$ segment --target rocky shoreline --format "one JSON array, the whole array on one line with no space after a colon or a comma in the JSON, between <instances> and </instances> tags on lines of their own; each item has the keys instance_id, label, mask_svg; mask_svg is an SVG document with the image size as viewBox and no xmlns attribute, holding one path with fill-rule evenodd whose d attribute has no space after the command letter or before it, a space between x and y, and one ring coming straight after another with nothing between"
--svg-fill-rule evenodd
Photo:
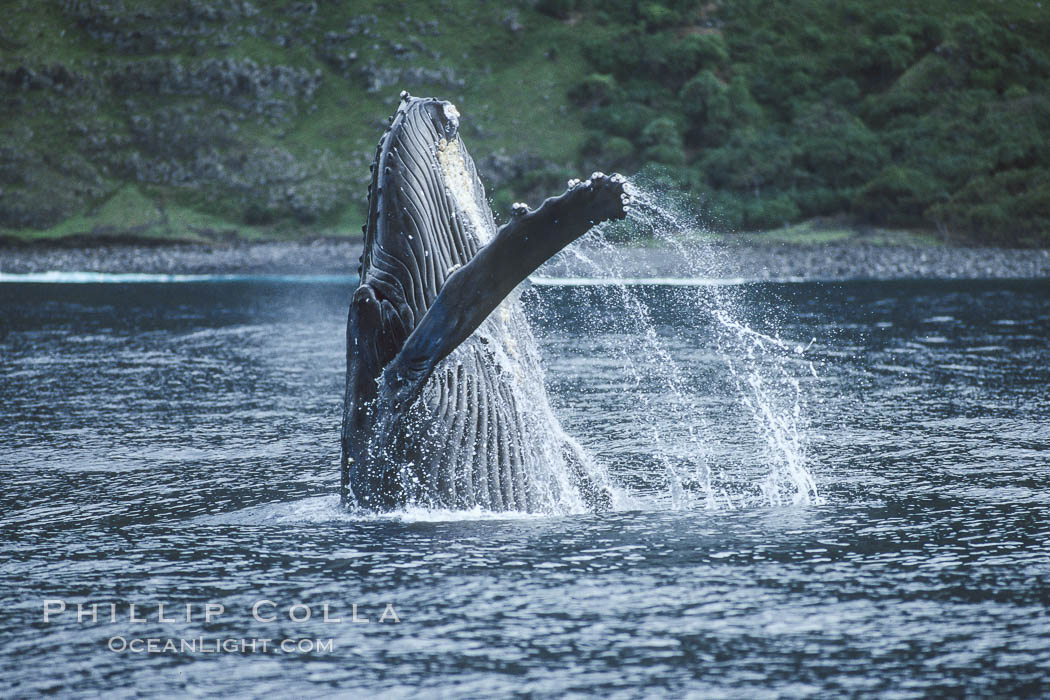
<instances>
[{"instance_id":1,"label":"rocky shoreline","mask_svg":"<svg viewBox=\"0 0 1050 700\"><path fill-rule=\"evenodd\" d=\"M816 245L712 245L699 250L704 277L767 280L806 279L831 280L858 279L973 279L1050 278L1050 249L1028 249L892 246L851 243ZM176 244L148 245L129 243L72 246L62 245L9 245L0 247L0 278L52 272L138 273L157 274L355 274L362 244L354 240L322 239L302 242L272 242L213 245ZM679 252L665 248L583 249L598 267L584 265L574 256L560 255L542 270L548 276L595 276L594 269L611 270L618 276L637 278L693 276L692 268Z\"/></svg>"},{"instance_id":2,"label":"rocky shoreline","mask_svg":"<svg viewBox=\"0 0 1050 700\"><path fill-rule=\"evenodd\" d=\"M0 274L17 274L52 272L148 273L157 274L355 274L362 247L360 241L320 239L315 241L293 242L233 243L224 245L111 243L77 246L55 245L33 245L0 247Z\"/></svg>"}]
</instances>

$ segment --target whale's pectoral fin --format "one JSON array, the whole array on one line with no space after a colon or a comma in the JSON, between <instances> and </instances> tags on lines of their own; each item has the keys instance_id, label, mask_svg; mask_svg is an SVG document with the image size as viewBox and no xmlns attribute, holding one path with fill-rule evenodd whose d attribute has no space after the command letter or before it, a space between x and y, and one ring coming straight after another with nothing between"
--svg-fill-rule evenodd
<instances>
[{"instance_id":1,"label":"whale's pectoral fin","mask_svg":"<svg viewBox=\"0 0 1050 700\"><path fill-rule=\"evenodd\" d=\"M388 299L379 299L370 285L362 284L357 288L350 304L347 326L348 371L342 423L340 462L342 502L346 503L348 496L350 451L353 444L366 444L371 424L365 415L378 391L377 378L381 375L384 366L394 358L408 336L412 324L411 311L403 304L399 310Z\"/></svg>"},{"instance_id":2,"label":"whale's pectoral fin","mask_svg":"<svg viewBox=\"0 0 1050 700\"><path fill-rule=\"evenodd\" d=\"M602 221L625 218L630 200L622 176L594 173L588 181L572 181L568 190L560 196L547 199L535 211L515 204L513 218L499 230L491 242L479 250L469 262L450 276L397 355L386 368L383 374L381 391L399 413L415 400L437 364L469 336L513 289L548 259Z\"/></svg>"},{"instance_id":3,"label":"whale's pectoral fin","mask_svg":"<svg viewBox=\"0 0 1050 700\"><path fill-rule=\"evenodd\" d=\"M367 384L358 388L358 396L368 396L375 393L374 384L386 365L395 357L409 335L413 319L404 317L412 313L405 307L398 311L388 299L378 299L371 285L361 284L357 289L351 301L347 326L347 347L355 361L359 363L364 371L352 373ZM372 383L371 390L367 383Z\"/></svg>"}]
</instances>

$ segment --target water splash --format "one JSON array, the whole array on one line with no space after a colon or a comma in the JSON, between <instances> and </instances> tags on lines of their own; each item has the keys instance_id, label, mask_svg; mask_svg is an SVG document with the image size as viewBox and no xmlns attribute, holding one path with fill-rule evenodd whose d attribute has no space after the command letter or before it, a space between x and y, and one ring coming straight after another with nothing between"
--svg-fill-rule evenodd
<instances>
[{"instance_id":1,"label":"water splash","mask_svg":"<svg viewBox=\"0 0 1050 700\"><path fill-rule=\"evenodd\" d=\"M817 377L816 369L806 355L814 340L799 344L753 329L745 320L744 307L731 285L678 285L672 294L678 309L696 326L705 325L713 332L716 351L728 376L722 379L736 395L737 405L749 414L756 438L760 441L767 468L760 476L748 475L745 483L719 459L710 445L719 440L719 429L706 418L707 391L717 381L701 387L675 359L673 344L700 342L688 334L673 336L661 333L640 287L623 282L637 276L623 269L610 238L640 229L674 251L692 279L712 280L722 277L726 251L693 236L702 229L692 216L667 197L632 182L633 205L627 222L601 225L584 240L585 248L576 245L565 252L588 277L606 281L600 287L604 302L592 313L605 314L610 303L626 311L620 325L622 344L615 351L622 366L626 392L640 408L636 413L652 447L654 461L662 473L668 503L673 510L698 507L732 509L748 505L822 504L807 458L807 417L802 378ZM645 386L654 382L673 398L673 405L654 405ZM618 506L630 505L631 496L624 496Z\"/></svg>"},{"instance_id":2,"label":"water splash","mask_svg":"<svg viewBox=\"0 0 1050 700\"><path fill-rule=\"evenodd\" d=\"M595 459L563 431L547 397L545 376L537 344L516 292L503 302L464 344L451 353L424 392L421 406L442 406L442 395L465 385L455 379L460 367L470 375L491 364L501 378L506 406L511 406L521 439L503 447L498 440L476 441L472 434L453 440L458 464L467 465L465 476L480 465L490 473L511 456L520 462L533 511L550 514L588 513L583 490L590 483L610 492L613 508L730 509L758 505L812 504L822 502L807 465L803 370L816 374L803 345L782 340L775 332L762 332L749 325L733 285L706 284L669 286L675 312L687 320L685 326L662 319L667 295L662 293L659 307L646 298L645 286L631 285L612 239L622 233L615 224L603 224L562 254L603 284L590 286L601 301L587 311L594 330L613 324L620 344L612 349L621 367L625 385L617 392L633 404L621 419L633 445L649 442L649 453L622 465L628 488L618 488L601 459ZM690 280L720 280L724 251L689 238L699 228L688 214L663 197L632 183L633 201L628 221L618 226L641 228L675 252ZM762 455L756 461L754 445L742 449L744 465L739 455L726 454L721 415L712 415L712 397L734 397L737 409L747 414ZM441 503L431 501L415 461L405 461L400 476L410 510L441 511ZM681 345L707 342L712 336L715 342L709 357L719 368L716 379L697 385L695 367L682 365ZM423 411L405 425L408 430L435 431L437 418L453 421L434 433L433 444L442 444L437 435L459 434L456 413L443 417ZM494 479L462 483L482 501L483 489ZM426 456L424 460L450 470L450 453ZM448 479L460 482L459 472L449 471ZM477 352L485 353L485 362L475 361ZM688 329L695 322L704 332Z\"/></svg>"}]
</instances>

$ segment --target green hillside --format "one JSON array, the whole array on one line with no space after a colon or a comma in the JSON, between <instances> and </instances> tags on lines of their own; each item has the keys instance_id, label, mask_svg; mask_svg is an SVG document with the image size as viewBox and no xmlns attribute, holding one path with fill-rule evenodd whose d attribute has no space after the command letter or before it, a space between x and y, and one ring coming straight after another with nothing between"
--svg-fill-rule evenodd
<instances>
[{"instance_id":1,"label":"green hillside","mask_svg":"<svg viewBox=\"0 0 1050 700\"><path fill-rule=\"evenodd\" d=\"M751 231L811 220L937 232L955 239L1010 245L1050 244L1050 68L1048 11L1035 2L784 2L660 3L575 0L506 3L458 1L384 3L110 0L7 3L0 32L0 235L32 239L81 234L194 239L359 235L372 150L402 89L452 99L464 116L462 132L477 161L499 214L515 199L533 201L594 168L634 173L689 191L713 230Z\"/></svg>"}]
</instances>

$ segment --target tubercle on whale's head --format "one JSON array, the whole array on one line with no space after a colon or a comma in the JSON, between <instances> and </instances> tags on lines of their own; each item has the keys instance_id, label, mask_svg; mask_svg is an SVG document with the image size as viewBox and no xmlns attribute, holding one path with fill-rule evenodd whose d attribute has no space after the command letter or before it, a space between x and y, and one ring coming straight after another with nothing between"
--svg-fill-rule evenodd
<instances>
[{"instance_id":1,"label":"tubercle on whale's head","mask_svg":"<svg viewBox=\"0 0 1050 700\"><path fill-rule=\"evenodd\" d=\"M442 140L449 142L456 138L459 130L460 114L455 105L448 101L429 97L414 97L410 95L406 91L402 91L397 112L392 119L392 131L398 120L398 116L414 111L424 114L431 122L439 139L438 144Z\"/></svg>"}]
</instances>

